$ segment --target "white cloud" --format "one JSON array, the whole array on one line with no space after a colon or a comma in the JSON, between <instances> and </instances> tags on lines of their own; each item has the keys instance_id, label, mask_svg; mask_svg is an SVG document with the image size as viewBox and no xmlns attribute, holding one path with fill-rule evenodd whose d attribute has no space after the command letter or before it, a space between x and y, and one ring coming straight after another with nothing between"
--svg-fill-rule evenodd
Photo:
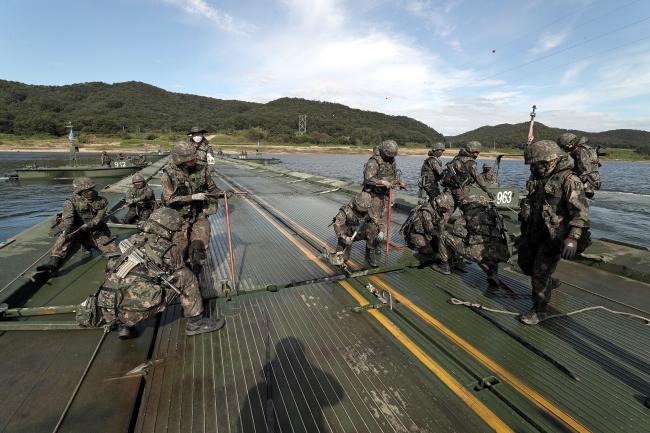
<instances>
[{"instance_id":1,"label":"white cloud","mask_svg":"<svg viewBox=\"0 0 650 433\"><path fill-rule=\"evenodd\" d=\"M587 61L582 61L568 68L563 75L559 83L564 86L573 82L585 69L591 65L591 62Z\"/></svg>"},{"instance_id":2,"label":"white cloud","mask_svg":"<svg viewBox=\"0 0 650 433\"><path fill-rule=\"evenodd\" d=\"M434 35L442 39L446 39L450 37L455 29L455 26L448 15L461 3L461 0L433 1L431 0L408 0L404 2L400 2L407 11L424 20L428 26L434 31ZM457 51L462 51L460 41L456 38L447 41Z\"/></svg>"},{"instance_id":3,"label":"white cloud","mask_svg":"<svg viewBox=\"0 0 650 433\"><path fill-rule=\"evenodd\" d=\"M254 27L247 22L234 19L232 16L212 6L205 0L163 0L164 2L180 8L186 13L193 16L198 16L208 20L215 24L221 30L232 33L245 35Z\"/></svg>"},{"instance_id":4,"label":"white cloud","mask_svg":"<svg viewBox=\"0 0 650 433\"><path fill-rule=\"evenodd\" d=\"M556 33L546 33L541 36L536 46L530 49L529 52L533 54L539 54L544 53L553 49L560 45L568 37L568 32L563 31Z\"/></svg>"}]
</instances>

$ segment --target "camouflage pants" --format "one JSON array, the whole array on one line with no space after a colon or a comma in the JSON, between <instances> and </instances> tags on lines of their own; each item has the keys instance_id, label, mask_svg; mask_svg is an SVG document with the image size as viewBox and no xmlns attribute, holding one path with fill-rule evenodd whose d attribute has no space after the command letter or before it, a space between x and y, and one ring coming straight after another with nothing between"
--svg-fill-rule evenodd
<instances>
[{"instance_id":1,"label":"camouflage pants","mask_svg":"<svg viewBox=\"0 0 650 433\"><path fill-rule=\"evenodd\" d=\"M132 326L155 315L163 310L172 302L177 294L171 289L159 286L139 276L128 275L120 284L122 288L122 300L117 310L117 319L126 326ZM194 317L202 314L203 310L202 298L197 277L187 268L181 268L172 275L172 283L181 291L180 300L184 317ZM104 311L105 320L111 321L111 315ZM151 297L151 302L147 301L147 297Z\"/></svg>"},{"instance_id":2,"label":"camouflage pants","mask_svg":"<svg viewBox=\"0 0 650 433\"><path fill-rule=\"evenodd\" d=\"M379 226L379 231L386 233L387 217L388 212L389 196L388 194L381 194L371 193L371 207L369 212L373 219L378 222Z\"/></svg>"},{"instance_id":3,"label":"camouflage pants","mask_svg":"<svg viewBox=\"0 0 650 433\"><path fill-rule=\"evenodd\" d=\"M550 290L552 273L554 273L561 257L562 246L562 242L556 239L544 239L532 240L525 236L520 242L518 249L518 265L525 275L531 276L533 307L536 311L545 311L551 296Z\"/></svg>"},{"instance_id":4,"label":"camouflage pants","mask_svg":"<svg viewBox=\"0 0 650 433\"><path fill-rule=\"evenodd\" d=\"M209 222L205 214L200 214L195 221L186 221L182 230L176 233L173 240L175 244L185 251L185 259L189 261L197 260L201 262L206 260L206 252L208 248L211 234L211 230Z\"/></svg>"},{"instance_id":5,"label":"camouflage pants","mask_svg":"<svg viewBox=\"0 0 650 433\"><path fill-rule=\"evenodd\" d=\"M412 233L407 236L406 242L409 248L416 250L419 253L425 255L433 255L437 253L439 260L443 262L449 262L449 256L447 248L443 240L443 234L432 236L431 239L420 233Z\"/></svg>"},{"instance_id":6,"label":"camouflage pants","mask_svg":"<svg viewBox=\"0 0 650 433\"><path fill-rule=\"evenodd\" d=\"M133 224L142 221L146 221L149 217L153 210L154 209L148 208L139 208L136 206L130 206L125 216L122 221L123 224Z\"/></svg>"},{"instance_id":7,"label":"camouflage pants","mask_svg":"<svg viewBox=\"0 0 650 433\"><path fill-rule=\"evenodd\" d=\"M366 249L370 249L374 250L379 247L379 243L376 238L380 228L375 223L366 223L362 229L357 234L354 241L366 240ZM343 255L344 261L348 261L351 251L351 246L346 245L340 237L337 244L336 252L345 251L344 256ZM344 235L348 236L352 236L354 232L355 228L349 227Z\"/></svg>"},{"instance_id":8,"label":"camouflage pants","mask_svg":"<svg viewBox=\"0 0 650 433\"><path fill-rule=\"evenodd\" d=\"M51 251L51 256L55 256L64 259L68 254L71 247L77 243L80 243L89 250L95 249L99 251L103 256L112 253L119 252L118 245L114 242L110 242L110 232L107 227L105 230L93 231L94 232L85 231L81 231L71 236L67 237L62 234L56 240Z\"/></svg>"}]
</instances>

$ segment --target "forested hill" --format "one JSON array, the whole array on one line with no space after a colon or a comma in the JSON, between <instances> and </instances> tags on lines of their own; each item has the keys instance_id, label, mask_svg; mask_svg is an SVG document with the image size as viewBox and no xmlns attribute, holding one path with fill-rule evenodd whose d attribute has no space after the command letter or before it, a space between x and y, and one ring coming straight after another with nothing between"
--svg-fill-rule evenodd
<instances>
[{"instance_id":1,"label":"forested hill","mask_svg":"<svg viewBox=\"0 0 650 433\"><path fill-rule=\"evenodd\" d=\"M607 147L645 149L650 149L650 132L641 130L619 129L595 133L576 130L568 130L550 127L540 123L535 123L535 140L547 139L556 140L563 132L571 132L579 136L587 136L591 144L595 146L599 145ZM525 144L529 126L528 122L514 124L502 124L494 126L486 126L452 137L447 137L447 141L460 144L473 140L477 140L486 145L495 142L498 146L511 147L521 147Z\"/></svg>"},{"instance_id":2,"label":"forested hill","mask_svg":"<svg viewBox=\"0 0 650 433\"><path fill-rule=\"evenodd\" d=\"M67 121L72 121L77 132L100 134L112 134L133 131L184 131L193 125L199 125L211 131L256 129L259 134L287 142L307 141L321 143L373 144L383 138L393 138L403 143L409 142L425 144L440 140L442 136L432 128L411 118L355 109L339 104L291 98L283 98L264 104L219 99L171 92L140 82L128 82L112 84L96 82L59 86L40 86L0 80L0 132L24 135L41 134L64 135ZM296 137L298 114L307 114L307 136Z\"/></svg>"}]
</instances>

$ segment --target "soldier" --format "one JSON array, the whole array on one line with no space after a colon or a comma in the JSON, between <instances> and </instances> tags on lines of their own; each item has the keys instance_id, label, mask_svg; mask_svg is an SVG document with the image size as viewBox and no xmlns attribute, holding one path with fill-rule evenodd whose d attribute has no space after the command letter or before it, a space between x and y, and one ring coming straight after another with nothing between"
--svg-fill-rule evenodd
<instances>
[{"instance_id":1,"label":"soldier","mask_svg":"<svg viewBox=\"0 0 650 433\"><path fill-rule=\"evenodd\" d=\"M173 242L175 235L183 229L183 220L178 212L169 208L161 208L155 210L143 225L143 233L134 234L127 239L134 247L123 250L121 256L111 259L107 268L107 277L97 297L97 302L104 320L109 323L116 321L119 325L119 338L128 338L132 336L132 327L162 311L174 300L178 293L159 281L162 277L145 264L130 260L129 256L135 247L151 262L163 271L164 277L180 291L180 303L187 321L185 331L186 335L195 335L215 331L224 326L225 322L223 318L214 319L205 316L201 294L197 278L185 265L183 257L184 251Z\"/></svg>"},{"instance_id":2,"label":"soldier","mask_svg":"<svg viewBox=\"0 0 650 433\"><path fill-rule=\"evenodd\" d=\"M400 230L404 237L408 246L423 255L433 255L437 254L439 262L431 265L432 269L447 275L451 273L449 263L449 257L445 241L446 225L455 208L453 196L446 191L428 201L413 208Z\"/></svg>"},{"instance_id":3,"label":"soldier","mask_svg":"<svg viewBox=\"0 0 650 433\"><path fill-rule=\"evenodd\" d=\"M450 190L454 197L457 206L463 208L466 204L475 199L470 193L470 186L474 184L478 185L482 190L486 192L490 199L494 199L494 195L489 190L487 184L478 170L476 160L480 153L481 145L478 141L469 141L464 147L460 149L458 155L453 158L447 165L443 175L442 184Z\"/></svg>"},{"instance_id":4,"label":"soldier","mask_svg":"<svg viewBox=\"0 0 650 433\"><path fill-rule=\"evenodd\" d=\"M491 163L484 163L482 166L482 172L481 174L487 185L492 187L493 186L498 186L497 177L496 173L493 169L493 167Z\"/></svg>"},{"instance_id":5,"label":"soldier","mask_svg":"<svg viewBox=\"0 0 650 433\"><path fill-rule=\"evenodd\" d=\"M212 169L215 162L213 149L204 135L208 131L194 125L187 134L196 150L198 164L207 165Z\"/></svg>"},{"instance_id":6,"label":"soldier","mask_svg":"<svg viewBox=\"0 0 650 433\"><path fill-rule=\"evenodd\" d=\"M71 248L75 243L80 243L89 250L97 249L103 256L118 251L117 246L112 242L110 231L104 221L108 204L107 199L98 195L95 189L95 183L88 176L73 179L73 195L64 202L61 225L62 231L52 247L49 263L43 266L39 266L38 270L47 271L55 275Z\"/></svg>"},{"instance_id":7,"label":"soldier","mask_svg":"<svg viewBox=\"0 0 650 433\"><path fill-rule=\"evenodd\" d=\"M128 211L126 215L122 220L122 224L131 224L147 220L154 209L156 205L156 199L153 191L147 184L144 178L141 175L137 174L132 177L132 183L133 187L128 190L125 197L125 203L128 207Z\"/></svg>"},{"instance_id":8,"label":"soldier","mask_svg":"<svg viewBox=\"0 0 650 433\"><path fill-rule=\"evenodd\" d=\"M420 187L419 198L425 198L425 192L430 200L441 193L439 183L442 178L443 170L443 166L440 158L444 152L445 146L443 142L438 142L429 150L428 157L424 162L421 168L421 172L418 186Z\"/></svg>"},{"instance_id":9,"label":"soldier","mask_svg":"<svg viewBox=\"0 0 650 433\"><path fill-rule=\"evenodd\" d=\"M519 217L521 224L521 237L518 243L518 265L526 275L531 276L533 307L530 311L519 318L524 324L534 325L544 319L552 290L559 286L560 281L552 277L560 258L571 259L584 250L589 242L589 207L581 180L573 172L573 160L564 154L555 142L548 140L542 140L529 145L525 151L525 163L530 165L531 175L527 184L528 195L522 202Z\"/></svg>"},{"instance_id":10,"label":"soldier","mask_svg":"<svg viewBox=\"0 0 650 433\"><path fill-rule=\"evenodd\" d=\"M389 202L389 190L395 186L405 188L399 179L395 161L395 158L398 153L398 144L393 140L384 140L377 148L376 153L373 149L373 154L364 166L364 177L363 190L371 195L371 206L370 213L371 217L378 225L379 231L377 237L378 243L385 241L386 237L387 213ZM381 250L378 245L376 249L369 251L369 261L376 263L381 255Z\"/></svg>"},{"instance_id":11,"label":"soldier","mask_svg":"<svg viewBox=\"0 0 650 433\"><path fill-rule=\"evenodd\" d=\"M600 165L598 151L587 145L588 141L587 137L578 138L575 134L569 133L563 133L557 140L557 144L569 153L574 161L574 166L573 170L578 176L583 183L583 187L587 198L593 198L596 190L601 189L601 180L599 172Z\"/></svg>"},{"instance_id":12,"label":"soldier","mask_svg":"<svg viewBox=\"0 0 650 433\"><path fill-rule=\"evenodd\" d=\"M362 240L366 240L366 250L365 257L370 267L378 267L376 256L372 253L379 247L377 238L379 225L373 220L369 213L371 206L371 197L369 193L362 191L352 200L341 208L334 218L333 223L334 230L338 240L336 252L343 252L343 261L344 263L349 259L351 247L353 241Z\"/></svg>"},{"instance_id":13,"label":"soldier","mask_svg":"<svg viewBox=\"0 0 650 433\"><path fill-rule=\"evenodd\" d=\"M109 154L105 151L103 151L101 155L101 165L105 167L111 167L112 163L112 160Z\"/></svg>"},{"instance_id":14,"label":"soldier","mask_svg":"<svg viewBox=\"0 0 650 433\"><path fill-rule=\"evenodd\" d=\"M163 205L177 210L185 222L186 228L175 241L180 243L184 243L187 248L187 258L193 270L198 273L207 258L206 252L209 244L210 232L210 227L207 216L216 212L217 198L223 194L214 183L206 165L197 163L197 155L195 147L187 143L178 143L173 148L171 153L172 161L165 168L161 180L162 190L161 201Z\"/></svg>"},{"instance_id":15,"label":"soldier","mask_svg":"<svg viewBox=\"0 0 650 433\"><path fill-rule=\"evenodd\" d=\"M507 261L510 257L507 241L507 235L502 217L498 212L495 206L482 196L464 205L462 214L456 220L452 230L446 238L447 244L451 250L464 259L477 263L486 274L489 286L494 288L500 285L500 281L498 277L498 263Z\"/></svg>"}]
</instances>

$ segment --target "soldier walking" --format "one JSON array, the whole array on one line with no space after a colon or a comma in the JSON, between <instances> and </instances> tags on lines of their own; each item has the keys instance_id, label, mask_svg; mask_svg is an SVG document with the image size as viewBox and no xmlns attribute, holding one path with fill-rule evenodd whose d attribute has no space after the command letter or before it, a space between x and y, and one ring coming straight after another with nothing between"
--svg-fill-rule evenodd
<instances>
[{"instance_id":1,"label":"soldier walking","mask_svg":"<svg viewBox=\"0 0 650 433\"><path fill-rule=\"evenodd\" d=\"M438 262L431 265L432 269L447 275L451 273L449 263L449 255L445 243L446 225L455 208L453 196L446 191L428 201L413 208L400 230L404 237L408 247L423 255L437 256Z\"/></svg>"},{"instance_id":2,"label":"soldier walking","mask_svg":"<svg viewBox=\"0 0 650 433\"><path fill-rule=\"evenodd\" d=\"M126 216L122 219L122 223L127 224L131 224L147 220L154 209L156 205L156 199L153 191L147 184L143 176L137 174L132 177L132 187L127 192L125 196L125 204L129 207Z\"/></svg>"},{"instance_id":3,"label":"soldier walking","mask_svg":"<svg viewBox=\"0 0 650 433\"><path fill-rule=\"evenodd\" d=\"M444 152L445 148L445 143L439 142L434 144L428 153L428 157L424 162L421 168L420 178L418 186L420 187L419 196L421 198L426 198L425 193L430 200L439 195L441 191L439 184L443 174L444 169L440 158Z\"/></svg>"},{"instance_id":4,"label":"soldier walking","mask_svg":"<svg viewBox=\"0 0 650 433\"><path fill-rule=\"evenodd\" d=\"M563 133L557 140L557 144L569 153L574 161L574 165L573 170L582 182L586 197L592 200L596 190L600 190L601 186L601 178L599 172L600 163L597 150L588 146L588 140L585 136L579 139L575 134L569 133Z\"/></svg>"},{"instance_id":5,"label":"soldier walking","mask_svg":"<svg viewBox=\"0 0 650 433\"><path fill-rule=\"evenodd\" d=\"M72 246L79 243L89 250L96 249L104 256L118 251L117 246L112 242L110 231L104 221L108 205L107 199L98 195L93 181L87 176L73 179L73 195L64 202L62 218L60 225L62 231L52 247L50 258L47 264L39 267L37 269L55 274L67 256Z\"/></svg>"},{"instance_id":6,"label":"soldier walking","mask_svg":"<svg viewBox=\"0 0 650 433\"><path fill-rule=\"evenodd\" d=\"M378 224L379 231L377 237L378 243L386 241L387 214L389 203L389 193L390 189L396 186L405 188L398 177L398 172L396 167L395 158L398 153L398 144L393 140L385 140L379 145L377 149L366 163L364 167L364 174L363 191L369 193L371 197L370 217ZM377 263L381 255L381 250L378 244L377 247L369 251L368 258L369 262Z\"/></svg>"},{"instance_id":7,"label":"soldier walking","mask_svg":"<svg viewBox=\"0 0 650 433\"><path fill-rule=\"evenodd\" d=\"M560 258L571 259L584 250L589 242L589 204L584 192L582 180L573 172L574 161L564 154L555 142L548 140L542 140L529 145L525 151L525 163L530 165L531 175L527 184L528 195L522 202L519 217L521 224L521 237L518 243L518 265L525 274L531 276L533 306L531 310L520 317L521 322L531 325L535 325L545 318L552 290L560 286L560 281L552 277Z\"/></svg>"},{"instance_id":8,"label":"soldier walking","mask_svg":"<svg viewBox=\"0 0 650 433\"><path fill-rule=\"evenodd\" d=\"M195 335L215 331L223 327L225 323L223 318L205 317L202 298L197 278L184 263L184 250L173 242L183 228L184 221L179 213L171 208L160 208L153 211L150 217L143 225L143 232L132 235L127 239L131 246L109 262L107 269L107 277L97 297L104 321L111 323L116 321L119 326L119 338L128 338L132 336L132 327L162 311L178 296L183 310L183 314L187 319L185 330L186 335ZM129 256L136 249L165 274L159 275L144 263L129 260ZM160 282L160 278L164 278L180 291L180 296L171 288Z\"/></svg>"},{"instance_id":9,"label":"soldier walking","mask_svg":"<svg viewBox=\"0 0 650 433\"><path fill-rule=\"evenodd\" d=\"M354 241L366 240L365 258L369 266L374 267L378 266L377 260L373 252L379 248L379 242L377 238L379 226L371 217L369 213L372 199L369 193L362 191L347 204L340 208L333 220L333 227L338 240L336 250L337 254L342 252L342 260L344 264L350 257L351 246Z\"/></svg>"},{"instance_id":10,"label":"soldier walking","mask_svg":"<svg viewBox=\"0 0 650 433\"><path fill-rule=\"evenodd\" d=\"M171 154L171 162L165 168L161 178L162 192L161 201L164 206L171 207L179 212L185 223L185 229L179 232L179 238L174 240L184 245L187 249L187 259L194 272L199 273L206 260L210 236L210 227L207 217L211 214L216 213L217 197L224 195L215 184L206 165L197 163L197 155L195 147L187 143L178 143L173 148Z\"/></svg>"},{"instance_id":11,"label":"soldier walking","mask_svg":"<svg viewBox=\"0 0 650 433\"><path fill-rule=\"evenodd\" d=\"M195 125L187 134L190 139L192 144L196 150L197 159L197 163L208 166L212 171L215 161L213 149L204 135L208 131Z\"/></svg>"},{"instance_id":12,"label":"soldier walking","mask_svg":"<svg viewBox=\"0 0 650 433\"><path fill-rule=\"evenodd\" d=\"M450 190L456 203L462 210L465 205L474 199L470 194L470 187L475 184L479 187L493 200L495 196L489 191L489 187L478 170L476 162L481 150L481 144L477 141L469 141L464 147L460 149L458 155L453 158L447 165L443 175L442 184Z\"/></svg>"}]
</instances>

